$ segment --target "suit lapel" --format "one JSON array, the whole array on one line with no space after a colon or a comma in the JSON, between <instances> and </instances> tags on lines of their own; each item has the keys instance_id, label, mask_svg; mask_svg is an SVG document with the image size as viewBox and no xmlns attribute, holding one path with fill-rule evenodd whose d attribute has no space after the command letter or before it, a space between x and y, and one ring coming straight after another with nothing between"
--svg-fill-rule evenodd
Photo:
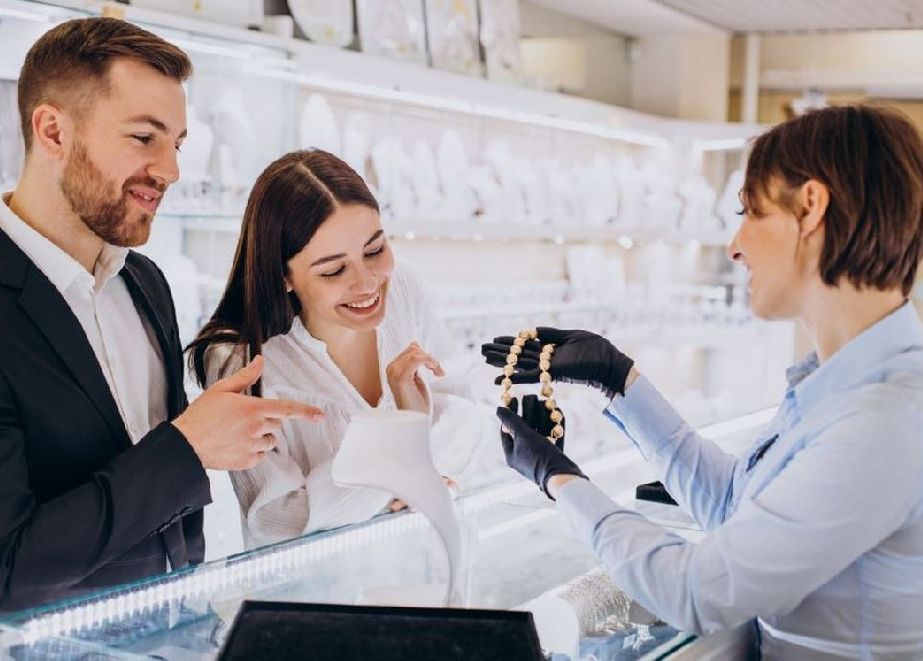
<instances>
[{"instance_id":1,"label":"suit lapel","mask_svg":"<svg viewBox=\"0 0 923 661\"><path fill-rule=\"evenodd\" d=\"M30 262L19 300L20 305L24 312L36 325L97 409L116 438L125 446L131 443L109 387L101 370L99 363L79 322L64 299L45 276Z\"/></svg>"},{"instance_id":2,"label":"suit lapel","mask_svg":"<svg viewBox=\"0 0 923 661\"><path fill-rule=\"evenodd\" d=\"M178 371L174 356L176 349L175 343L171 341L170 336L167 332L167 325L169 321L162 318L153 304L154 299L149 287L145 283L145 278L133 261L130 256L120 274L123 277L136 308L143 314L153 329L159 345L165 368L168 387L168 417L171 418L179 414L178 394L182 392L182 373Z\"/></svg>"},{"instance_id":3,"label":"suit lapel","mask_svg":"<svg viewBox=\"0 0 923 661\"><path fill-rule=\"evenodd\" d=\"M178 341L172 341L168 330L172 320L156 303L162 301L163 295L158 299L152 288L156 286L148 279L147 275L130 254L121 273L136 308L146 319L154 330L161 352L165 369L168 388L168 420L180 413L185 401L183 387L182 360L176 358ZM161 532L160 536L172 569L177 570L189 566L188 553L182 519L174 522Z\"/></svg>"}]
</instances>

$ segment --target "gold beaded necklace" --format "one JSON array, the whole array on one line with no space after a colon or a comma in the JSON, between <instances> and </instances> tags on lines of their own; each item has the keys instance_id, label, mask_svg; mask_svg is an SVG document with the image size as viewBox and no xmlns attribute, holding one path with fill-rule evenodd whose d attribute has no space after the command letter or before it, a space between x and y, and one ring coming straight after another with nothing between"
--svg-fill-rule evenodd
<instances>
[{"instance_id":1,"label":"gold beaded necklace","mask_svg":"<svg viewBox=\"0 0 923 661\"><path fill-rule=\"evenodd\" d=\"M549 343L542 346L539 358L539 380L541 384L541 395L546 398L544 402L545 407L550 413L550 418L554 425L548 438L550 442L554 443L564 435L564 429L561 423L563 419L563 413L559 410L553 397L553 388L551 384L551 358L554 351L554 345ZM511 346L503 372L504 377L501 383L501 404L508 408L512 399L511 389L513 385L511 378L515 371L515 367L527 341L537 339L537 331L533 329L520 331Z\"/></svg>"}]
</instances>

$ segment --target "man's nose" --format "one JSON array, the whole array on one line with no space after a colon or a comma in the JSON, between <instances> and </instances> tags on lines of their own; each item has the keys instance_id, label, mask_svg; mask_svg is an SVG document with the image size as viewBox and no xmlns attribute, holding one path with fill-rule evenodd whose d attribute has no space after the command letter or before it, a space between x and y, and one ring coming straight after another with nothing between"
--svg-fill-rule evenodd
<instances>
[{"instance_id":1,"label":"man's nose","mask_svg":"<svg viewBox=\"0 0 923 661\"><path fill-rule=\"evenodd\" d=\"M168 185L176 182L179 177L179 170L177 152L176 148L171 144L165 144L158 154L157 158L148 168L148 174Z\"/></svg>"}]
</instances>

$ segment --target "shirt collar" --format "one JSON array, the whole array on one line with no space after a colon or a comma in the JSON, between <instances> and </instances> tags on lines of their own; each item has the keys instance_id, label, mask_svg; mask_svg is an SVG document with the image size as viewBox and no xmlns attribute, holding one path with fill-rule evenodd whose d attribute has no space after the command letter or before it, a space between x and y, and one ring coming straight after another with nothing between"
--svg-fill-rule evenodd
<instances>
[{"instance_id":1,"label":"shirt collar","mask_svg":"<svg viewBox=\"0 0 923 661\"><path fill-rule=\"evenodd\" d=\"M812 351L802 360L786 369L786 377L790 388L793 388L803 381L808 376L818 368L819 364L816 352Z\"/></svg>"},{"instance_id":2,"label":"shirt collar","mask_svg":"<svg viewBox=\"0 0 923 661\"><path fill-rule=\"evenodd\" d=\"M100 289L113 278L117 276L124 267L129 252L129 248L117 246L108 243L104 243L96 264L94 275L96 280L96 288Z\"/></svg>"},{"instance_id":3,"label":"shirt collar","mask_svg":"<svg viewBox=\"0 0 923 661\"><path fill-rule=\"evenodd\" d=\"M8 204L11 193L3 193L0 203L0 227L42 272L62 295L77 281L85 282L88 288L99 290L122 270L130 249L104 243L92 275L88 273L79 262L28 224L13 211Z\"/></svg>"},{"instance_id":4,"label":"shirt collar","mask_svg":"<svg viewBox=\"0 0 923 661\"><path fill-rule=\"evenodd\" d=\"M912 302L907 301L902 306L861 333L841 348L821 366L815 351L788 369L786 373L789 383L789 389L800 409L809 408L820 399L833 393L845 391L869 379L870 375L892 358L914 347L923 347L923 325Z\"/></svg>"},{"instance_id":5,"label":"shirt collar","mask_svg":"<svg viewBox=\"0 0 923 661\"><path fill-rule=\"evenodd\" d=\"M322 353L327 353L327 346L325 342L313 336L304 325L299 315L295 315L289 333L302 345L311 350Z\"/></svg>"}]
</instances>

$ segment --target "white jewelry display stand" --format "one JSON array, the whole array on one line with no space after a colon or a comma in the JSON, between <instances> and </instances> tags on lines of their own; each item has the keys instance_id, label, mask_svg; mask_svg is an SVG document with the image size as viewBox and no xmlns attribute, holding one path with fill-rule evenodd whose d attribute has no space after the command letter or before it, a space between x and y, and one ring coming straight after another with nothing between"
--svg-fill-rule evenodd
<instances>
[{"instance_id":1,"label":"white jewelry display stand","mask_svg":"<svg viewBox=\"0 0 923 661\"><path fill-rule=\"evenodd\" d=\"M448 489L434 466L429 445L429 417L422 413L398 410L372 410L354 415L332 465L332 477L339 486L364 486L383 490L402 500L431 522L444 546L448 557L448 585L408 585L376 587L365 591L359 598L360 603L402 606L454 606L458 600L456 582L461 560L461 531L454 504Z\"/></svg>"}]
</instances>

